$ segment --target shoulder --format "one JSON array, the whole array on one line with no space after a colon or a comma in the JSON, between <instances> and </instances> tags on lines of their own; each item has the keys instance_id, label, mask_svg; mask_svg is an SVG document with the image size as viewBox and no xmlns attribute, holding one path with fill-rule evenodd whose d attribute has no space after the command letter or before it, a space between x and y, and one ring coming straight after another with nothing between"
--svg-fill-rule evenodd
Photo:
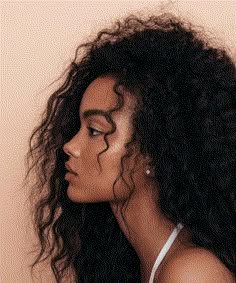
<instances>
[{"instance_id":1,"label":"shoulder","mask_svg":"<svg viewBox=\"0 0 236 283\"><path fill-rule=\"evenodd\" d=\"M198 282L219 283L235 283L234 278L232 274L216 256L212 253L204 248L199 248L196 247L192 248L188 248L177 252L169 259L165 263L161 269L158 278L158 283L194 283Z\"/></svg>"}]
</instances>

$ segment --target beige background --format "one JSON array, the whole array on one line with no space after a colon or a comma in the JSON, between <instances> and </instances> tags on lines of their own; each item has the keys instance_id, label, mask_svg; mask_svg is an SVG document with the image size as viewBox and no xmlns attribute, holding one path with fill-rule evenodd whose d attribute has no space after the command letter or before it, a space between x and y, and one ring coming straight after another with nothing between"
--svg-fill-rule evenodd
<instances>
[{"instance_id":1,"label":"beige background","mask_svg":"<svg viewBox=\"0 0 236 283\"><path fill-rule=\"evenodd\" d=\"M95 1L88 1L84 2L58 1L25 2L19 1L14 2L8 1L1 1L1 135L0 208L0 274L3 283L32 283L27 265L31 258L27 255L35 239L32 232L29 219L25 192L20 190L24 173L24 156L27 150L27 141L33 127L37 122L49 93L55 86L47 88L50 83L59 76L73 56L77 45L103 27L113 19L126 15L130 12L139 11L146 11L150 13L158 9L159 1ZM208 28L232 49L235 45L235 7L235 1L169 1L169 9L175 11L179 10L183 16L195 22ZM45 271L35 282L55 282L50 277L50 273Z\"/></svg>"}]
</instances>

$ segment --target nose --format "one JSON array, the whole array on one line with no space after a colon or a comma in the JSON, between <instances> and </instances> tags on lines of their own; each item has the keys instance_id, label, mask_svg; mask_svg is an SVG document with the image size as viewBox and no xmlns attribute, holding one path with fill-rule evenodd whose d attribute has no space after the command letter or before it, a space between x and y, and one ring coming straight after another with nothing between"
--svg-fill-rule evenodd
<instances>
[{"instance_id":1,"label":"nose","mask_svg":"<svg viewBox=\"0 0 236 283\"><path fill-rule=\"evenodd\" d=\"M71 139L71 140L64 144L63 149L63 150L68 156L77 158L79 157L81 153L79 147L78 148L78 143L76 142L75 137Z\"/></svg>"}]
</instances>

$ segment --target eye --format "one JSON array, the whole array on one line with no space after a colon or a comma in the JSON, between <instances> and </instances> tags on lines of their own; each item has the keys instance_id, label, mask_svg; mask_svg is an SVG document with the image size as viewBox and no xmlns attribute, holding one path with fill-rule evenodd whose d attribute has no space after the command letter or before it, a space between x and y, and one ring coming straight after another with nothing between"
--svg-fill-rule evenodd
<instances>
[{"instance_id":1,"label":"eye","mask_svg":"<svg viewBox=\"0 0 236 283\"><path fill-rule=\"evenodd\" d=\"M96 136L102 133L102 132L95 129L91 127L87 127L89 134L89 136Z\"/></svg>"}]
</instances>

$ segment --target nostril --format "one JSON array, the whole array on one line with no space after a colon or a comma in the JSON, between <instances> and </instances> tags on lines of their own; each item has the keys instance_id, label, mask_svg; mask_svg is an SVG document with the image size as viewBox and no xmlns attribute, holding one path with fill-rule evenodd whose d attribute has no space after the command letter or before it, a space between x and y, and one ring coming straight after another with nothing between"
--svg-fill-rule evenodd
<instances>
[{"instance_id":1,"label":"nostril","mask_svg":"<svg viewBox=\"0 0 236 283\"><path fill-rule=\"evenodd\" d=\"M77 157L81 156L79 155L81 154L79 149L76 149L74 152L74 156Z\"/></svg>"},{"instance_id":2,"label":"nostril","mask_svg":"<svg viewBox=\"0 0 236 283\"><path fill-rule=\"evenodd\" d=\"M81 153L77 146L74 145L76 144L67 143L63 146L63 150L67 155L71 157L72 156L76 158L78 158L79 157Z\"/></svg>"}]
</instances>

